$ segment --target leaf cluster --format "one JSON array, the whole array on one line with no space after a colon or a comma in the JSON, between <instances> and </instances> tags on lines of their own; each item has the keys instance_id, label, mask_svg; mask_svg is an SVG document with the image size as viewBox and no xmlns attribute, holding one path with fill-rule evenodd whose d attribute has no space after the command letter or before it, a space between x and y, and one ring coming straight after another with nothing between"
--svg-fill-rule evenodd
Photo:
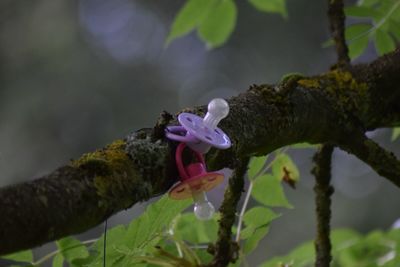
<instances>
[{"instance_id":1,"label":"leaf cluster","mask_svg":"<svg viewBox=\"0 0 400 267\"><path fill-rule=\"evenodd\" d=\"M333 267L353 266L362 267L392 267L399 266L400 262L400 229L393 229L386 232L380 231L374 231L364 236L357 232L349 229L338 229L331 232L332 249L333 261L331 265ZM279 267L283 266L294 267L309 267L314 266L315 256L314 241L309 241L300 245L287 255L271 259L263 263L260 267Z\"/></svg>"},{"instance_id":2,"label":"leaf cluster","mask_svg":"<svg viewBox=\"0 0 400 267\"><path fill-rule=\"evenodd\" d=\"M237 19L237 7L234 0L186 0L186 1L182 8L177 13L166 41L167 45L175 39L188 34L194 30L196 30L199 37L206 45L209 49L218 47L225 43L234 30ZM258 10L263 12L276 13L280 14L284 17L287 17L287 13L286 9L285 0L248 0L250 4L254 6Z\"/></svg>"},{"instance_id":3,"label":"leaf cluster","mask_svg":"<svg viewBox=\"0 0 400 267\"><path fill-rule=\"evenodd\" d=\"M366 49L370 41L373 41L379 56L394 50L396 47L396 43L400 43L400 2L397 0L387 0L383 1L377 0L365 0L363 1L359 1L356 5L345 8L345 14L349 17L356 18L357 22L348 26L345 32L346 39L348 43L350 57L353 59L359 57Z\"/></svg>"}]
</instances>

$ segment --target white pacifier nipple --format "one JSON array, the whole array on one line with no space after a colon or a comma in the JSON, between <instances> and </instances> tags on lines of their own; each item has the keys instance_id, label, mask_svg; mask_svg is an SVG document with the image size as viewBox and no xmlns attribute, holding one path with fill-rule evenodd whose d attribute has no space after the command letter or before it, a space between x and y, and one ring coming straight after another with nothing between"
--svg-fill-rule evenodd
<instances>
[{"instance_id":1,"label":"white pacifier nipple","mask_svg":"<svg viewBox=\"0 0 400 267\"><path fill-rule=\"evenodd\" d=\"M212 218L215 212L215 208L214 207L208 200L205 192L198 192L193 194L193 198L195 203L194 206L194 212L196 216L199 220L208 220Z\"/></svg>"},{"instance_id":2,"label":"white pacifier nipple","mask_svg":"<svg viewBox=\"0 0 400 267\"><path fill-rule=\"evenodd\" d=\"M224 99L220 98L214 98L208 105L208 111L206 115L203 120L204 125L212 130L214 130L217 126L220 121L228 115L229 111L229 106L227 102Z\"/></svg>"}]
</instances>

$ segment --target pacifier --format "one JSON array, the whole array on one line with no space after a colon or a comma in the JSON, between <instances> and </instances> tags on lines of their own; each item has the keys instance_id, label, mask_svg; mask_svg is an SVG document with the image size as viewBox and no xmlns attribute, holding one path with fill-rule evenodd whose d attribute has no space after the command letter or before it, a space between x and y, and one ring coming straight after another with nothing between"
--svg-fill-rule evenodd
<instances>
[{"instance_id":1,"label":"pacifier","mask_svg":"<svg viewBox=\"0 0 400 267\"><path fill-rule=\"evenodd\" d=\"M192 197L195 203L194 212L197 218L201 220L207 220L211 218L215 211L213 205L209 202L205 193L220 184L224 178L223 174L215 172L207 172L207 171L203 155L198 152L192 150L196 158L197 162L189 164L185 167L182 161L182 153L187 144L183 143L180 143L176 150L175 158L179 174L181 181L170 190L169 195L172 199L182 200Z\"/></svg>"},{"instance_id":2,"label":"pacifier","mask_svg":"<svg viewBox=\"0 0 400 267\"><path fill-rule=\"evenodd\" d=\"M207 153L212 146L219 149L226 149L231 146L231 142L228 136L217 126L220 121L228 115L229 111L228 103L223 99L218 98L212 100L208 105L208 111L204 119L192 113L181 113L178 117L181 126L168 126L166 129L166 137L172 140L180 142L176 150L175 156L176 164L181 181L170 190L169 195L172 199L186 199L192 197L195 203L194 208L194 212L197 218L201 220L206 220L211 219L215 211L214 207L208 200L205 192L209 191L221 183L224 178L223 174L215 172L207 172L206 166L203 154ZM182 152L187 145L195 156L197 162L189 164L185 167L182 161Z\"/></svg>"},{"instance_id":3,"label":"pacifier","mask_svg":"<svg viewBox=\"0 0 400 267\"><path fill-rule=\"evenodd\" d=\"M167 126L166 137L172 140L186 143L192 149L203 154L207 153L212 146L221 149L226 149L231 146L231 142L228 136L219 128L217 126L220 121L227 116L229 112L229 108L228 104L224 99L216 98L211 101L208 105L208 111L205 117L203 118L191 113L179 113L178 120L182 126Z\"/></svg>"}]
</instances>

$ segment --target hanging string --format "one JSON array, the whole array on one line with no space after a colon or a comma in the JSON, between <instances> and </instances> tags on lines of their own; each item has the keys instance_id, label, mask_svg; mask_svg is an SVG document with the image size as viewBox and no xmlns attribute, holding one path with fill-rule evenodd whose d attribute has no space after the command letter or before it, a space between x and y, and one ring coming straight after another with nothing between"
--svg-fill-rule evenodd
<instances>
[{"instance_id":1,"label":"hanging string","mask_svg":"<svg viewBox=\"0 0 400 267\"><path fill-rule=\"evenodd\" d=\"M105 220L104 233L103 248L103 267L106 267L106 250L107 234L107 219Z\"/></svg>"}]
</instances>

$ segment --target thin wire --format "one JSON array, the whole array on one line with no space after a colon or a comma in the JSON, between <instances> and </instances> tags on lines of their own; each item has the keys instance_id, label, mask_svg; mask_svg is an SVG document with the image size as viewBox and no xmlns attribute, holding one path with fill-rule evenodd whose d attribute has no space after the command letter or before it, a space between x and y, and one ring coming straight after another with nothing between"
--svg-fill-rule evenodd
<instances>
[{"instance_id":1,"label":"thin wire","mask_svg":"<svg viewBox=\"0 0 400 267\"><path fill-rule=\"evenodd\" d=\"M103 248L103 267L106 267L106 250L107 234L107 219L105 220L104 233Z\"/></svg>"},{"instance_id":2,"label":"thin wire","mask_svg":"<svg viewBox=\"0 0 400 267\"><path fill-rule=\"evenodd\" d=\"M240 236L242 225L244 214L246 210L250 197L253 186L253 181L250 181L250 183L248 189L243 206L242 207L239 217L239 220L237 228L237 232L235 241L238 242L240 241Z\"/></svg>"}]
</instances>

